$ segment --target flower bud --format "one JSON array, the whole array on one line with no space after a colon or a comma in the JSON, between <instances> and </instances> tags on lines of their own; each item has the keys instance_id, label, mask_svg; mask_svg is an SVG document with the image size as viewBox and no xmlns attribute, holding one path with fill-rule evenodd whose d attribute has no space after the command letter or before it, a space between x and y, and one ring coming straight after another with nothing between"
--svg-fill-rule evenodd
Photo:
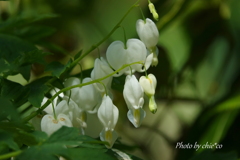
<instances>
[{"instance_id":1,"label":"flower bud","mask_svg":"<svg viewBox=\"0 0 240 160\"><path fill-rule=\"evenodd\" d=\"M154 96L151 96L149 100L149 108L152 113L155 114L157 110L157 104L156 104Z\"/></svg>"},{"instance_id":2,"label":"flower bud","mask_svg":"<svg viewBox=\"0 0 240 160\"><path fill-rule=\"evenodd\" d=\"M155 7L153 3L149 3L148 7L149 7L150 12L152 13L153 17L157 22L159 17L157 12L156 11Z\"/></svg>"},{"instance_id":3,"label":"flower bud","mask_svg":"<svg viewBox=\"0 0 240 160\"><path fill-rule=\"evenodd\" d=\"M152 74L150 74L146 77L147 76L141 76L139 80L139 82L143 89L145 93L148 97L154 96L157 83L156 77Z\"/></svg>"},{"instance_id":4,"label":"flower bud","mask_svg":"<svg viewBox=\"0 0 240 160\"><path fill-rule=\"evenodd\" d=\"M100 134L100 138L102 141L106 141L110 144L109 145L105 147L110 148L111 148L114 143L118 137L116 131L114 131L114 129L118 120L119 113L118 109L113 103L110 97L105 95L104 96L102 102L98 110L98 117L104 128Z\"/></svg>"}]
</instances>

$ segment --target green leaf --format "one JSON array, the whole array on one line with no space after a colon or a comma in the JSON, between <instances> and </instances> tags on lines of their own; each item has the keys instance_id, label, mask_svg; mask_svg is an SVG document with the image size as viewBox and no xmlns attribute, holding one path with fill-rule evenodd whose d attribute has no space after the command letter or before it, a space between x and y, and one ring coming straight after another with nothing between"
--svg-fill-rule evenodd
<instances>
[{"instance_id":1,"label":"green leaf","mask_svg":"<svg viewBox=\"0 0 240 160\"><path fill-rule=\"evenodd\" d=\"M7 117L10 118L12 119L10 120L19 121L20 117L18 113L11 102L11 101L6 98L2 97L0 97L1 110L0 113L0 120L3 120L7 118Z\"/></svg>"},{"instance_id":2,"label":"green leaf","mask_svg":"<svg viewBox=\"0 0 240 160\"><path fill-rule=\"evenodd\" d=\"M74 157L76 153L74 152L70 153L73 148L67 148L66 145L76 145L84 143L87 143L95 145L94 142L99 142L94 139L90 137L81 135L79 135L79 129L71 127L71 128L63 126L63 127L51 135L48 139L44 140L46 138L44 134L43 136L42 133L39 133L34 132L33 135L35 136L39 136L39 134L41 134L41 144L40 142L38 146L33 146L23 151L16 159L19 160L33 159L40 160L44 159L45 160L54 160L56 159L56 155L61 156L59 155L66 157ZM103 150L103 149L98 148L98 150ZM105 152L107 150L105 149L104 149ZM92 146L91 149L93 149Z\"/></svg>"},{"instance_id":3,"label":"green leaf","mask_svg":"<svg viewBox=\"0 0 240 160\"><path fill-rule=\"evenodd\" d=\"M44 97L44 95L48 90L49 92L49 88L46 84L45 86L45 82L49 79L49 77L46 77L39 79L23 87L29 92L28 98L27 98L32 105L36 107L40 107L41 105L41 103Z\"/></svg>"},{"instance_id":4,"label":"green leaf","mask_svg":"<svg viewBox=\"0 0 240 160\"><path fill-rule=\"evenodd\" d=\"M3 130L0 130L0 145L5 144L10 148L14 150L19 150L19 147L18 146L11 135L12 134L10 134L7 132Z\"/></svg>"},{"instance_id":5,"label":"green leaf","mask_svg":"<svg viewBox=\"0 0 240 160\"><path fill-rule=\"evenodd\" d=\"M21 65L25 65L34 63L38 63L41 64L46 65L46 61L44 59L46 55L50 55L52 53L41 51L43 50L34 49L36 50L32 50L27 52L22 53L21 58L19 61L19 62Z\"/></svg>"},{"instance_id":6,"label":"green leaf","mask_svg":"<svg viewBox=\"0 0 240 160\"><path fill-rule=\"evenodd\" d=\"M81 159L88 160L93 160L95 159L100 160L117 160L117 158L115 158L115 157L111 155L106 153L107 149L101 149L85 148L75 148L77 149L73 149L69 150L69 155L71 159L72 160L77 160Z\"/></svg>"},{"instance_id":7,"label":"green leaf","mask_svg":"<svg viewBox=\"0 0 240 160\"><path fill-rule=\"evenodd\" d=\"M46 144L42 146L36 146L30 147L27 149L21 154L17 157L16 156L16 160L58 160L58 157L55 155L61 155L65 153L66 153L67 149L64 146L56 144L52 143L54 144Z\"/></svg>"},{"instance_id":8,"label":"green leaf","mask_svg":"<svg viewBox=\"0 0 240 160\"><path fill-rule=\"evenodd\" d=\"M19 38L13 36L2 34L0 34L0 57L5 59L7 62L12 63L19 57L22 53L27 52L34 50L36 50L36 47L33 45Z\"/></svg>"},{"instance_id":9,"label":"green leaf","mask_svg":"<svg viewBox=\"0 0 240 160\"><path fill-rule=\"evenodd\" d=\"M4 72L9 70L10 66L7 64L5 60L1 58L0 61L0 73ZM1 77L1 73L0 75Z\"/></svg>"},{"instance_id":10,"label":"green leaf","mask_svg":"<svg viewBox=\"0 0 240 160\"><path fill-rule=\"evenodd\" d=\"M115 156L115 158L116 156L118 160L141 160L141 159L135 156L131 155L127 153L125 153L119 150L115 149L111 149L110 151L109 149L107 153Z\"/></svg>"},{"instance_id":11,"label":"green leaf","mask_svg":"<svg viewBox=\"0 0 240 160\"><path fill-rule=\"evenodd\" d=\"M52 72L52 75L57 77L59 78L60 76L70 64L72 62L70 61L65 65L61 64L60 62L54 61L47 65L45 71L49 71Z\"/></svg>"},{"instance_id":12,"label":"green leaf","mask_svg":"<svg viewBox=\"0 0 240 160\"><path fill-rule=\"evenodd\" d=\"M31 133L33 129L26 125L20 123L14 122L16 123L8 122L0 122L0 128L6 131L7 133L8 134L13 136L14 137L14 141L18 143L20 145L24 144L30 146L30 145L34 145L38 144L38 142L34 135L32 134Z\"/></svg>"},{"instance_id":13,"label":"green leaf","mask_svg":"<svg viewBox=\"0 0 240 160\"><path fill-rule=\"evenodd\" d=\"M237 159L237 154L234 152L223 153L213 152L210 150L206 150L202 152L203 153L198 154L190 159L191 160L237 160L238 158Z\"/></svg>"},{"instance_id":14,"label":"green leaf","mask_svg":"<svg viewBox=\"0 0 240 160\"><path fill-rule=\"evenodd\" d=\"M30 75L31 67L32 63L36 63L45 64L44 57L45 55L50 54L37 49L34 45L23 40L17 37L1 34L0 35L0 46L1 68L0 70L5 72L4 73L3 75L0 75L6 77L9 75L15 75L19 73L23 75L24 78L28 81L30 77Z\"/></svg>"}]
</instances>

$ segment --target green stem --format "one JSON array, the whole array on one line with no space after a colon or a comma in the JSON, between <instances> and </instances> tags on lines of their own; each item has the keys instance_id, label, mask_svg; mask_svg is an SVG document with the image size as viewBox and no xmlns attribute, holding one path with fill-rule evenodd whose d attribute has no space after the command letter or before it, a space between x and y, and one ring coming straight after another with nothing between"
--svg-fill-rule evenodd
<instances>
[{"instance_id":1,"label":"green stem","mask_svg":"<svg viewBox=\"0 0 240 160\"><path fill-rule=\"evenodd\" d=\"M125 30L123 26L120 27L123 29L124 37L124 49L127 49L127 41L126 34Z\"/></svg>"},{"instance_id":2,"label":"green stem","mask_svg":"<svg viewBox=\"0 0 240 160\"><path fill-rule=\"evenodd\" d=\"M0 160L8 159L9 158L14 157L20 154L21 153L23 152L20 150L18 151L17 151L5 154L4 155L0 155Z\"/></svg>"},{"instance_id":3,"label":"green stem","mask_svg":"<svg viewBox=\"0 0 240 160\"><path fill-rule=\"evenodd\" d=\"M133 5L131 7L125 14L122 18L115 26L106 37L105 37L99 42L97 44L93 46L78 58L73 62L72 63L69 68L70 69L71 69L81 60L87 55L97 48L99 46L111 36L115 31L117 29L121 26L120 25L122 22L131 11L134 8L138 6L139 5L137 5L139 1L138 1ZM69 71L67 70L69 69L65 70L65 72Z\"/></svg>"},{"instance_id":4,"label":"green stem","mask_svg":"<svg viewBox=\"0 0 240 160\"><path fill-rule=\"evenodd\" d=\"M108 92L106 87L104 83L100 81L97 83L100 83L104 88L106 96L107 94L108 96Z\"/></svg>"},{"instance_id":5,"label":"green stem","mask_svg":"<svg viewBox=\"0 0 240 160\"><path fill-rule=\"evenodd\" d=\"M23 119L24 124L25 123L27 122L34 117L39 113L45 109L58 95L62 93L77 87L81 87L95 83L98 83L103 80L107 78L112 76L125 68L130 66L134 64L141 64L144 62L140 61L139 62L135 62L130 64L126 64L124 65L119 69L106 76L102 78L97 79L89 82L76 85L64 88L56 93L54 96L47 100L47 102L45 102L45 104L36 111L31 114Z\"/></svg>"},{"instance_id":6,"label":"green stem","mask_svg":"<svg viewBox=\"0 0 240 160\"><path fill-rule=\"evenodd\" d=\"M117 29L121 26L120 25L122 22L131 11L134 8L138 6L139 0L136 3L131 6L131 7L125 14L122 18L114 27L109 33L109 34L100 41L95 45L94 45L88 50L78 58L71 63L70 67L69 67L65 70L63 74L64 74L70 70L81 60L90 53L97 48L112 35L115 31ZM50 84L57 80L57 78L55 77L51 78L47 83L48 84Z\"/></svg>"}]
</instances>

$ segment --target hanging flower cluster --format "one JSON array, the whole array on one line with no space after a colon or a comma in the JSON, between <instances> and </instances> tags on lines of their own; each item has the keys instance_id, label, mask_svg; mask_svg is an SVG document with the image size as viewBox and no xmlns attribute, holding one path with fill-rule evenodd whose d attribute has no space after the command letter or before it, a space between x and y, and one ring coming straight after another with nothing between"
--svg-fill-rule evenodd
<instances>
[{"instance_id":1,"label":"hanging flower cluster","mask_svg":"<svg viewBox=\"0 0 240 160\"><path fill-rule=\"evenodd\" d=\"M138 128L141 124L146 115L146 113L143 108L144 102L144 93L149 99L149 108L152 113L157 112L157 106L154 99L155 90L157 83L155 76L151 74L142 77L138 80L134 74L136 72L146 72L151 65L156 66L158 62L157 58L158 52L157 45L159 37L158 29L153 21L148 18L144 20L137 20L136 27L140 39L128 39L126 43L119 41L112 42L107 49L106 54L106 60L102 57L95 60L94 67L91 73L91 76L83 79L80 79L76 77L71 77L65 80L64 85L65 87L69 87L82 84L89 84L80 87L76 87L69 90L45 110L48 113L41 119L41 129L49 135L51 134L63 126L74 127L81 129L83 135L87 126L87 114L97 114L99 120L102 124L103 128L99 135L101 140L109 143L106 147L111 148L116 140L118 136L117 132L115 130L119 115L119 109L113 104L111 90L111 85L113 77L117 77L125 74L126 76L123 95L128 108L127 117L134 127ZM112 76L108 76L116 70L119 70ZM97 80L102 79L96 83L90 83L94 80ZM127 67L122 67L125 65L130 65Z\"/></svg>"}]
</instances>

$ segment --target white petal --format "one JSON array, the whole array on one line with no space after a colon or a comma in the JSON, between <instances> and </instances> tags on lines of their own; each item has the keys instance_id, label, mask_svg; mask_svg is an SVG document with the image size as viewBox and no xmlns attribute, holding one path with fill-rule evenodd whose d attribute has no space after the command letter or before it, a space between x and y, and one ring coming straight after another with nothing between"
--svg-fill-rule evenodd
<instances>
[{"instance_id":1,"label":"white petal","mask_svg":"<svg viewBox=\"0 0 240 160\"><path fill-rule=\"evenodd\" d=\"M149 74L148 77L142 76L140 77L139 82L142 87L144 91L147 96L151 96L155 94L155 90L157 83L157 81L154 75L153 74Z\"/></svg>"},{"instance_id":2,"label":"white petal","mask_svg":"<svg viewBox=\"0 0 240 160\"><path fill-rule=\"evenodd\" d=\"M46 132L49 136L50 135L54 132L61 128L63 126L73 127L72 126L72 124L70 120L67 116L63 114L59 114L57 118L58 119L54 119L53 115L50 115L49 114L45 115L42 119L41 123L41 127L42 131Z\"/></svg>"},{"instance_id":3,"label":"white petal","mask_svg":"<svg viewBox=\"0 0 240 160\"><path fill-rule=\"evenodd\" d=\"M124 49L124 45L123 42L119 41L115 41L111 43L107 49L106 54L107 59L110 65L116 70L122 67L122 65L123 65L127 63L126 58L127 60L127 53L125 47ZM124 70L123 70L117 75L120 75L124 73Z\"/></svg>"},{"instance_id":4,"label":"white petal","mask_svg":"<svg viewBox=\"0 0 240 160\"><path fill-rule=\"evenodd\" d=\"M145 62L147 54L147 51L145 46L143 42L138 39L129 39L127 42L127 62L126 64L134 63L135 62L139 62L139 61L143 63ZM142 68L142 64L135 64L130 67L134 70L140 70Z\"/></svg>"},{"instance_id":5,"label":"white petal","mask_svg":"<svg viewBox=\"0 0 240 160\"><path fill-rule=\"evenodd\" d=\"M142 20L141 19L137 20L136 25L137 32L140 38L146 46L148 48L154 47L158 43L159 37L159 33L157 28L155 24L151 19L147 18L146 21L146 23Z\"/></svg>"},{"instance_id":6,"label":"white petal","mask_svg":"<svg viewBox=\"0 0 240 160\"><path fill-rule=\"evenodd\" d=\"M146 112L141 108L137 109L136 110L134 109L128 111L127 116L130 122L137 128L141 125L142 122L146 115Z\"/></svg>"},{"instance_id":7,"label":"white petal","mask_svg":"<svg viewBox=\"0 0 240 160\"><path fill-rule=\"evenodd\" d=\"M143 99L144 93L143 95L143 90L135 76L135 75L130 76L129 74L126 78L124 87L123 94L125 100L127 104L129 109L134 109L132 108L137 109L143 107L138 105L143 105L143 103L139 103L139 100L142 99Z\"/></svg>"},{"instance_id":8,"label":"white petal","mask_svg":"<svg viewBox=\"0 0 240 160\"><path fill-rule=\"evenodd\" d=\"M81 87L79 91L79 95L76 97L76 101L75 101L81 109L87 111L91 111L97 106L100 101L101 103L101 96L100 94L91 83L90 85L88 85ZM83 83L86 83L92 81L92 79L90 78L84 78L83 81Z\"/></svg>"},{"instance_id":9,"label":"white petal","mask_svg":"<svg viewBox=\"0 0 240 160\"><path fill-rule=\"evenodd\" d=\"M113 71L110 67L106 61L102 56L99 60L98 57L95 61L94 66L94 68L91 73L91 78L94 80L105 77L106 76L113 72ZM101 81L105 86L110 86L112 81L112 77L108 77L110 78L107 78ZM105 93L105 89L103 85L99 83L94 83L94 85L99 91L103 93L104 91Z\"/></svg>"},{"instance_id":10,"label":"white petal","mask_svg":"<svg viewBox=\"0 0 240 160\"><path fill-rule=\"evenodd\" d=\"M98 117L100 121L103 125L105 128L114 129L115 126L117 122L118 118L119 112L116 106L114 105L113 105L112 101L109 96L104 95L102 102L98 110Z\"/></svg>"},{"instance_id":11,"label":"white petal","mask_svg":"<svg viewBox=\"0 0 240 160\"><path fill-rule=\"evenodd\" d=\"M103 129L100 134L100 137L101 141L106 141L110 144L105 146L108 148L112 148L112 147L118 136L116 131L112 130L105 130Z\"/></svg>"},{"instance_id":12,"label":"white petal","mask_svg":"<svg viewBox=\"0 0 240 160\"><path fill-rule=\"evenodd\" d=\"M66 80L64 83L65 88L66 87L70 87L71 86L80 84L80 79L75 77L71 77L67 79ZM78 94L79 88L75 88L71 89L71 97L74 97ZM65 93L69 96L70 95L70 91L68 91Z\"/></svg>"}]
</instances>

